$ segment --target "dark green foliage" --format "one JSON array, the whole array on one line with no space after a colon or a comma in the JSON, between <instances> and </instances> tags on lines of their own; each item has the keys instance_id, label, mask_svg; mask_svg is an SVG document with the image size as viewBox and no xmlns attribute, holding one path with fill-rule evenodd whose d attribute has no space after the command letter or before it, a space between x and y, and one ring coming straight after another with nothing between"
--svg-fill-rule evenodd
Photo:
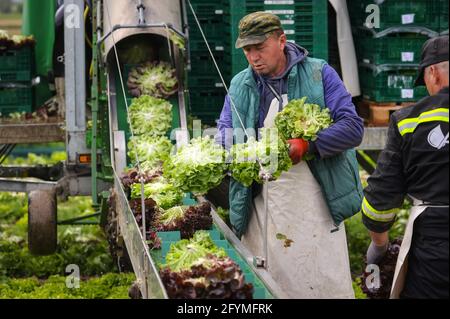
<instances>
[{"instance_id":1,"label":"dark green foliage","mask_svg":"<svg viewBox=\"0 0 450 319\"><path fill-rule=\"evenodd\" d=\"M91 278L87 280L80 281L80 288L68 288L66 284L66 277L58 276L50 276L46 281L39 280L35 277L23 279L5 279L0 282L0 299L128 299L128 289L132 284L135 279L134 274L117 274L111 273L98 278Z\"/></svg>"}]
</instances>

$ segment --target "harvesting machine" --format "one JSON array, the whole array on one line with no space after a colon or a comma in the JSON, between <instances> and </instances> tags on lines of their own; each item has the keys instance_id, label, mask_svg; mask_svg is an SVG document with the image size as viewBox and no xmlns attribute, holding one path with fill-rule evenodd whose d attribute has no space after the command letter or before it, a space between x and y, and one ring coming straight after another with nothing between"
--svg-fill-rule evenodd
<instances>
[{"instance_id":1,"label":"harvesting machine","mask_svg":"<svg viewBox=\"0 0 450 319\"><path fill-rule=\"evenodd\" d=\"M60 24L61 30L54 35L56 45L60 45L63 38L64 47L60 49L56 61L62 62L63 70L55 78L59 99L59 108L65 110L65 120L56 121L0 124L0 143L4 158L14 145L21 144L64 142L67 154L67 161L51 167L22 167L0 166L0 191L28 193L29 202L28 212L29 216L28 242L30 251L37 255L53 254L57 246L57 225L101 224L108 232L110 243L114 250L113 254L122 266L128 261L136 274L138 287L143 298L168 298L167 293L160 278L155 254L151 251L136 221L120 179L121 174L129 164L127 145L130 134L128 111L131 99L126 86L127 75L133 65L127 64L120 54L131 46L143 46L150 58L169 62L176 71L179 84L177 93L169 100L173 106L173 139L187 131L187 111L188 91L186 86L189 63L189 42L187 18L188 4L182 0L120 0L64 0L56 10L54 1L28 1L25 6L27 15L24 19L33 34L43 32L37 16L42 16L47 9L56 14L56 25ZM266 271L253 263L254 258L212 208L214 224L211 236L224 243L230 256L238 262L255 286L255 297L264 298L283 297L283 292ZM96 214L60 221L57 217L57 199L66 198L71 196L91 196ZM205 200L186 196L187 204ZM174 37L186 45L186 50L174 44ZM48 24L48 34L53 34L53 24ZM59 51L52 47L50 52Z\"/></svg>"},{"instance_id":2,"label":"harvesting machine","mask_svg":"<svg viewBox=\"0 0 450 319\"><path fill-rule=\"evenodd\" d=\"M63 0L29 1L25 3L24 30L36 36L37 42L36 54L44 59L37 65L38 69L53 59L53 69L50 77L41 76L37 90L38 100L46 96L45 87L54 82L57 91L54 97L63 116L55 121L0 124L0 191L27 193L29 199L28 212L29 216L28 241L30 251L34 254L45 255L54 253L57 246L57 225L101 224L107 232L113 254L121 267L129 263L136 274L138 287L143 298L168 298L167 293L159 275L158 265L161 256L150 249L131 210L129 201L119 176L131 164L127 154L127 145L131 135L128 108L132 100L125 83L132 66L123 55L129 48L135 48L151 60L166 61L175 69L179 84L177 93L169 99L173 107L172 140L179 141L188 131L187 114L189 95L187 84L187 72L190 68L188 10L193 10L188 0ZM225 248L228 253L238 264L255 287L254 296L258 298L274 298L285 297L283 292L266 270L264 257L254 256L249 252L211 206L214 225L210 235ZM17 144L39 144L64 141L67 160L51 167L36 166L30 167L1 166L1 162ZM57 198L63 199L71 196L91 196L96 214L60 221L57 216ZM381 149L386 137L385 129L373 129L360 148ZM207 200L205 198L193 198L186 193L185 205ZM170 236L162 236L162 240L170 243Z\"/></svg>"}]
</instances>

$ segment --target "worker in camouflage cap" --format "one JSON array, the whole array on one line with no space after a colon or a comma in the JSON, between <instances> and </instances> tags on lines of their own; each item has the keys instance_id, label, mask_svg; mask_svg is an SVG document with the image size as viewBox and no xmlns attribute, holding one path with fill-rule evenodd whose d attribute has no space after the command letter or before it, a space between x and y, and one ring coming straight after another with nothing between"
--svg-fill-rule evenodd
<instances>
[{"instance_id":1,"label":"worker in camouflage cap","mask_svg":"<svg viewBox=\"0 0 450 319\"><path fill-rule=\"evenodd\" d=\"M264 42L274 31L282 29L281 21L280 21L279 17L273 14L265 12L255 12L246 16L240 21L239 28L239 37L236 42L235 46L237 49L245 47L245 46L258 44Z\"/></svg>"},{"instance_id":2,"label":"worker in camouflage cap","mask_svg":"<svg viewBox=\"0 0 450 319\"><path fill-rule=\"evenodd\" d=\"M329 109L333 119L333 124L320 132L314 142L296 138L286 140L293 166L276 180L265 184L267 192L261 192L261 187L257 184L246 186L233 177L229 179L229 186L224 185L229 191L230 223L235 234L241 239L241 243L255 256L261 256L267 251L268 273L277 281L281 291L280 298L354 298L344 224L336 229L345 219L360 211L362 199L362 189L359 179L354 179L359 173L355 152L351 149L361 144L364 131L364 123L357 113L351 98L337 72L323 60L309 57L309 52L298 43L288 41L279 18L271 13L255 12L244 17L239 23L239 36L235 46L241 49L249 65L232 78L217 127L220 132L215 139L227 149L247 140L249 136L256 138L260 128L275 128L277 116L290 101L306 98L308 102ZM264 229L284 232L288 238L284 243L275 236L266 236ZM270 169L279 164L277 156L270 156ZM262 247L266 239L267 250ZM315 160L306 162L308 156ZM268 215L267 223L265 228L263 224Z\"/></svg>"}]
</instances>

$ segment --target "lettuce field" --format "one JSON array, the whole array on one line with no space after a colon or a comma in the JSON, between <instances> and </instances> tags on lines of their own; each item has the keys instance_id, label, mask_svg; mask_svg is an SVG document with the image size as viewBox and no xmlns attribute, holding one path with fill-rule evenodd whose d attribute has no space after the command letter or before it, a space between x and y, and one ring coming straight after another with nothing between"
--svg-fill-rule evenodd
<instances>
[{"instance_id":1,"label":"lettuce field","mask_svg":"<svg viewBox=\"0 0 450 319\"><path fill-rule=\"evenodd\" d=\"M27 245L27 198L26 194L0 193L0 299L117 299L128 299L128 290L135 280L134 273L118 273L117 267L110 255L108 244L102 229L98 226L58 226L58 248L56 254L48 256L38 257L30 254ZM74 197L65 202L58 200L58 219L65 219L94 213L90 198L80 197ZM6 164L25 164L52 164L64 158L65 153L55 153L50 157L45 157L29 154L27 158L19 158ZM66 268L72 265L78 266L80 278L78 285L70 285L71 271L66 274Z\"/></svg>"}]
</instances>

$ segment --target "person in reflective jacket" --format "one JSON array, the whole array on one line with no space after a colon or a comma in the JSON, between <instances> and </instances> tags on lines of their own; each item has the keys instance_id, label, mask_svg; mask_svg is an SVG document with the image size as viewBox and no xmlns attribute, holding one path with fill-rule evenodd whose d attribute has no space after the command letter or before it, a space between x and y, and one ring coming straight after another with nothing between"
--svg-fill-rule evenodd
<instances>
[{"instance_id":1,"label":"person in reflective jacket","mask_svg":"<svg viewBox=\"0 0 450 319\"><path fill-rule=\"evenodd\" d=\"M395 272L391 294L391 298L449 298L449 292L449 129L449 88L448 35L427 40L422 49L422 59L416 85L425 85L430 95L412 106L399 110L392 115L388 133L387 145L380 155L375 172L368 180L368 185L364 191L365 197L362 204L363 222L370 232L372 241L367 251L367 264L379 264L388 249L389 240L388 231L396 220L397 209L403 205L406 196L413 200L414 204L407 225Z\"/></svg>"}]
</instances>

